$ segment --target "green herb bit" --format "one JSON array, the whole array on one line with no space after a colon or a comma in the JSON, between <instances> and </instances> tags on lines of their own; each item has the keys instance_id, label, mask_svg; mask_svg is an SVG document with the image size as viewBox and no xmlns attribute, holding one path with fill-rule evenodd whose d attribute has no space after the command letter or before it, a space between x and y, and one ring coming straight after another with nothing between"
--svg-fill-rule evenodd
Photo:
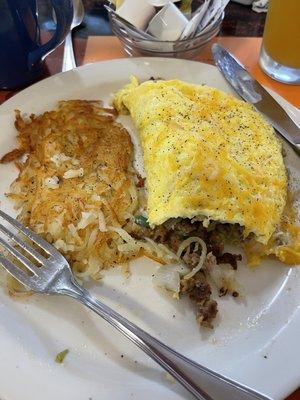
<instances>
[{"instance_id":1,"label":"green herb bit","mask_svg":"<svg viewBox=\"0 0 300 400\"><path fill-rule=\"evenodd\" d=\"M145 217L141 215L136 215L134 219L135 223L145 228L150 228L147 218L148 217Z\"/></svg>"},{"instance_id":2,"label":"green herb bit","mask_svg":"<svg viewBox=\"0 0 300 400\"><path fill-rule=\"evenodd\" d=\"M66 349L60 352L56 355L55 360L56 363L61 363L59 364L63 363L64 360L66 356L69 352L69 349Z\"/></svg>"}]
</instances>

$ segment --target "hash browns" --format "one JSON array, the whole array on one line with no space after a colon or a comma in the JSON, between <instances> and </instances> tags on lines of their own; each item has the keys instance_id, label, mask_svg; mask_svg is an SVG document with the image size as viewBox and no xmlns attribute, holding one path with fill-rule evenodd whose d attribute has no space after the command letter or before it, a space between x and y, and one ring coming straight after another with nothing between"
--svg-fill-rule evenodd
<instances>
[{"instance_id":1,"label":"hash browns","mask_svg":"<svg viewBox=\"0 0 300 400\"><path fill-rule=\"evenodd\" d=\"M101 269L117 264L124 263L137 254L131 252L129 256L118 250L118 245L123 242L118 234L109 229L111 225L121 229L131 217L137 207L136 176L132 167L133 147L128 133L120 124L116 123L114 110L103 108L100 101L69 100L59 102L57 109L38 116L32 115L27 119L22 117L20 111L16 111L16 119L15 126L18 131L19 148L12 151L0 161L4 162L19 158L21 154L28 154L25 162L16 161L20 171L19 176L11 186L11 191L8 195L15 200L20 211L18 218L26 225L39 234L61 251L68 260L77 276L99 278Z\"/></svg>"}]
</instances>

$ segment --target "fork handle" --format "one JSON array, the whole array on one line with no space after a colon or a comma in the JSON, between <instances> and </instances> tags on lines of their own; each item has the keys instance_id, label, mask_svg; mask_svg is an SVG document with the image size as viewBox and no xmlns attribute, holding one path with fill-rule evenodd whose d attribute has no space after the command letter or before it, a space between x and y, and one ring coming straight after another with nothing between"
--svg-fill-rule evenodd
<instances>
[{"instance_id":1,"label":"fork handle","mask_svg":"<svg viewBox=\"0 0 300 400\"><path fill-rule=\"evenodd\" d=\"M149 334L92 296L89 292L74 281L71 289L69 288L61 292L78 300L103 318L134 343L171 375L199 400L211 400L218 398L222 398L222 400L251 400L255 399L266 400L271 400L271 399L255 391L188 359ZM212 395L207 393L209 388L210 393L213 391Z\"/></svg>"},{"instance_id":2,"label":"fork handle","mask_svg":"<svg viewBox=\"0 0 300 400\"><path fill-rule=\"evenodd\" d=\"M76 68L76 64L75 60L74 53L72 38L72 31L70 31L67 35L65 39L62 66L62 72L68 71L73 69Z\"/></svg>"}]
</instances>

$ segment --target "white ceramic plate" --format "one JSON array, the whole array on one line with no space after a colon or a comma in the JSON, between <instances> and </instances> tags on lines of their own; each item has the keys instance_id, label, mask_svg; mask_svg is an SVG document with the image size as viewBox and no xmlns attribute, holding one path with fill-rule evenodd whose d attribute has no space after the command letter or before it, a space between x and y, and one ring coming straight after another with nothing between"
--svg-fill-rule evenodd
<instances>
[{"instance_id":1,"label":"white ceramic plate","mask_svg":"<svg viewBox=\"0 0 300 400\"><path fill-rule=\"evenodd\" d=\"M237 273L245 291L245 300L238 302L230 298L222 298L219 302L220 313L214 331L200 331L196 324L193 310L188 302L171 299L168 295L153 288L150 276L157 265L145 259L132 264L133 275L127 280L118 270L110 271L101 283L90 285L94 294L151 333L191 358L277 399L281 399L296 388L300 380L300 348L299 344L300 324L300 270L271 261L254 270L241 267ZM1 400L90 400L160 399L173 400L192 398L186 391L168 380L165 373L137 348L98 317L69 298L36 296L20 301L10 299L2 288L0 292L0 347L1 351L0 396ZM30 87L12 98L0 107L0 156L13 147L15 142L14 117L13 110L17 108L27 113L38 113L53 108L58 99L109 99L111 94L128 82L129 76L133 74L142 79L152 77L177 78L195 83L206 83L229 92L230 88L215 67L195 62L170 59L139 58L102 62L82 67L72 71L54 76ZM0 192L1 208L14 215L12 204L3 196L17 172L13 165L0 166ZM55 354L66 348L71 350L62 366L54 362ZM289 113L300 123L300 112L285 101L279 99ZM299 169L299 161L293 156L290 162L295 170ZM124 124L131 130L129 118L123 118Z\"/></svg>"}]
</instances>

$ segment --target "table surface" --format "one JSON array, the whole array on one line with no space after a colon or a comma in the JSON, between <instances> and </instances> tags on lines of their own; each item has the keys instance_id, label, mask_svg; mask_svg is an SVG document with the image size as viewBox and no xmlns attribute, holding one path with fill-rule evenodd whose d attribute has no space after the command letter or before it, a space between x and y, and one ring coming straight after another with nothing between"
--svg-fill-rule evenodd
<instances>
[{"instance_id":1,"label":"table surface","mask_svg":"<svg viewBox=\"0 0 300 400\"><path fill-rule=\"evenodd\" d=\"M273 81L262 72L257 64L265 15L252 12L250 7L246 7L235 3L230 3L220 34L215 40L223 45L228 49L244 63L248 69L255 77L260 82L281 95L293 104L300 108L300 86L286 85ZM109 36L111 32L107 21L107 17L100 0L84 0L85 7L87 12L84 22L84 26L76 31L75 35L74 46L76 60L78 66L88 63L105 60L128 57L117 38ZM61 71L62 57L63 46L61 46L46 58L46 68L45 77L57 73ZM211 44L208 44L196 59L206 63L213 64L210 48ZM51 29L51 20L46 18L47 10L47 0L42 0L42 9L41 16L44 29ZM0 104L18 92L16 91L0 91ZM300 400L300 388L295 392L289 396L287 400ZM46 39L50 36L46 33Z\"/></svg>"}]
</instances>

